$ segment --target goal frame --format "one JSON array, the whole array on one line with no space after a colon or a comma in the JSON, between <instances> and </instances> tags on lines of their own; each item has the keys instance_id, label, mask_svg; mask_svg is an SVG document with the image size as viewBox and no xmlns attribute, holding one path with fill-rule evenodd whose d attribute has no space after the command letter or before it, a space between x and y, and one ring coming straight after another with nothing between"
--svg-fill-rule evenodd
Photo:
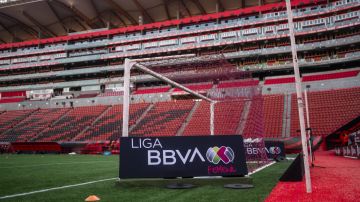
<instances>
[{"instance_id":1,"label":"goal frame","mask_svg":"<svg viewBox=\"0 0 360 202\"><path fill-rule=\"evenodd\" d=\"M214 106L216 101L209 98L190 89L185 86L178 83L158 73L151 70L147 67L139 62L144 61L150 61L156 59L154 58L134 60L127 58L125 60L124 66L123 89L124 87L123 100L123 114L122 133L122 137L129 137L129 119L130 97L130 88L131 68L135 68L147 74L149 74L160 80L187 92L196 97L210 102L210 135L213 136L214 134ZM192 55L181 55L177 56L170 56L172 59L175 58L192 57ZM168 56L163 58L155 58L158 59L168 59Z\"/></svg>"}]
</instances>

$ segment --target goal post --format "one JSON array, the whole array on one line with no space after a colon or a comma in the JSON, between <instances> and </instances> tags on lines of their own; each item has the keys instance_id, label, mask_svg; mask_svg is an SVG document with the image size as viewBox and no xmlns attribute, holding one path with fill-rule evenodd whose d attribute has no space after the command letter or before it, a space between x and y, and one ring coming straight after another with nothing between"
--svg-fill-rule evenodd
<instances>
[{"instance_id":1,"label":"goal post","mask_svg":"<svg viewBox=\"0 0 360 202\"><path fill-rule=\"evenodd\" d=\"M122 136L124 137L128 137L129 135L129 118L130 96L130 84L131 70L132 68L136 68L144 72L145 73L149 74L158 79L169 84L187 92L199 98L207 101L210 102L210 135L214 135L214 101L209 98L190 89L156 72L151 70L144 65L143 65L139 63L135 60L131 60L127 58L125 59L124 72L124 88L123 111L123 119Z\"/></svg>"}]
</instances>

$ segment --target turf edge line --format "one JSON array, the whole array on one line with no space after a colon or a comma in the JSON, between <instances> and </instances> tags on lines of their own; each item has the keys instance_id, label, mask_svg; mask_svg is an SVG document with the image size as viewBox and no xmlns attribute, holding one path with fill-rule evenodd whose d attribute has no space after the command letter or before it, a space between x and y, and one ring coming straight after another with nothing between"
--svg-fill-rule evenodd
<instances>
[{"instance_id":1,"label":"turf edge line","mask_svg":"<svg viewBox=\"0 0 360 202\"><path fill-rule=\"evenodd\" d=\"M5 199L11 198L28 195L45 192L56 190L63 189L80 186L101 182L113 180L119 179L117 177L115 178L111 178L99 180L86 182L77 184L63 186L51 188L34 191L22 193L10 195L5 196L1 196L0 199L0 200Z\"/></svg>"}]
</instances>

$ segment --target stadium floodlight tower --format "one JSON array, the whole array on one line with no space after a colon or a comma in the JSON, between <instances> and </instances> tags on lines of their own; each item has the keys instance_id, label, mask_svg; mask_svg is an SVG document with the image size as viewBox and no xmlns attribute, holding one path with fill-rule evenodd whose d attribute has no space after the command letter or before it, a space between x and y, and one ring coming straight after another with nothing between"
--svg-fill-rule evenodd
<instances>
[{"instance_id":1,"label":"stadium floodlight tower","mask_svg":"<svg viewBox=\"0 0 360 202\"><path fill-rule=\"evenodd\" d=\"M127 58L125 59L124 68L124 84L123 107L123 120L122 137L128 137L129 133L129 118L130 96L130 77L131 77L130 73L132 68L135 68L160 80L187 92L196 97L210 102L210 135L214 135L214 105L216 101L213 100L186 87L158 73L149 69L145 64L147 61L150 65L152 61L168 61L168 63L171 63L171 60L176 60L180 59L184 62L193 60L194 54L189 54L187 55L179 55L159 57L143 59L136 59L132 60Z\"/></svg>"},{"instance_id":2,"label":"stadium floodlight tower","mask_svg":"<svg viewBox=\"0 0 360 202\"><path fill-rule=\"evenodd\" d=\"M306 185L306 189L307 193L312 193L310 174L309 164L308 151L306 132L305 128L304 109L304 104L302 96L302 92L301 79L299 69L297 54L296 44L294 31L293 16L290 0L286 0L286 4L288 19L289 31L289 35L290 37L292 54L294 70L295 80L297 99L299 117L300 125L301 139L302 143L302 147L304 158L305 181Z\"/></svg>"}]
</instances>

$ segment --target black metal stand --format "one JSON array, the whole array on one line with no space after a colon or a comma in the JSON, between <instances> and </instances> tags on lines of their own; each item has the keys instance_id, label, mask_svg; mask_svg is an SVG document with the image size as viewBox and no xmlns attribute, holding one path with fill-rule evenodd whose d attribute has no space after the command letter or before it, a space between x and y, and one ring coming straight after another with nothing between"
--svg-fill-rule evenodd
<instances>
[{"instance_id":1,"label":"black metal stand","mask_svg":"<svg viewBox=\"0 0 360 202\"><path fill-rule=\"evenodd\" d=\"M196 187L195 185L191 184L177 183L173 183L175 184L170 184L166 185L166 188L171 189L190 189Z\"/></svg>"},{"instance_id":2,"label":"black metal stand","mask_svg":"<svg viewBox=\"0 0 360 202\"><path fill-rule=\"evenodd\" d=\"M237 189L247 189L254 188L254 185L250 184L226 184L225 183L224 188Z\"/></svg>"}]
</instances>

